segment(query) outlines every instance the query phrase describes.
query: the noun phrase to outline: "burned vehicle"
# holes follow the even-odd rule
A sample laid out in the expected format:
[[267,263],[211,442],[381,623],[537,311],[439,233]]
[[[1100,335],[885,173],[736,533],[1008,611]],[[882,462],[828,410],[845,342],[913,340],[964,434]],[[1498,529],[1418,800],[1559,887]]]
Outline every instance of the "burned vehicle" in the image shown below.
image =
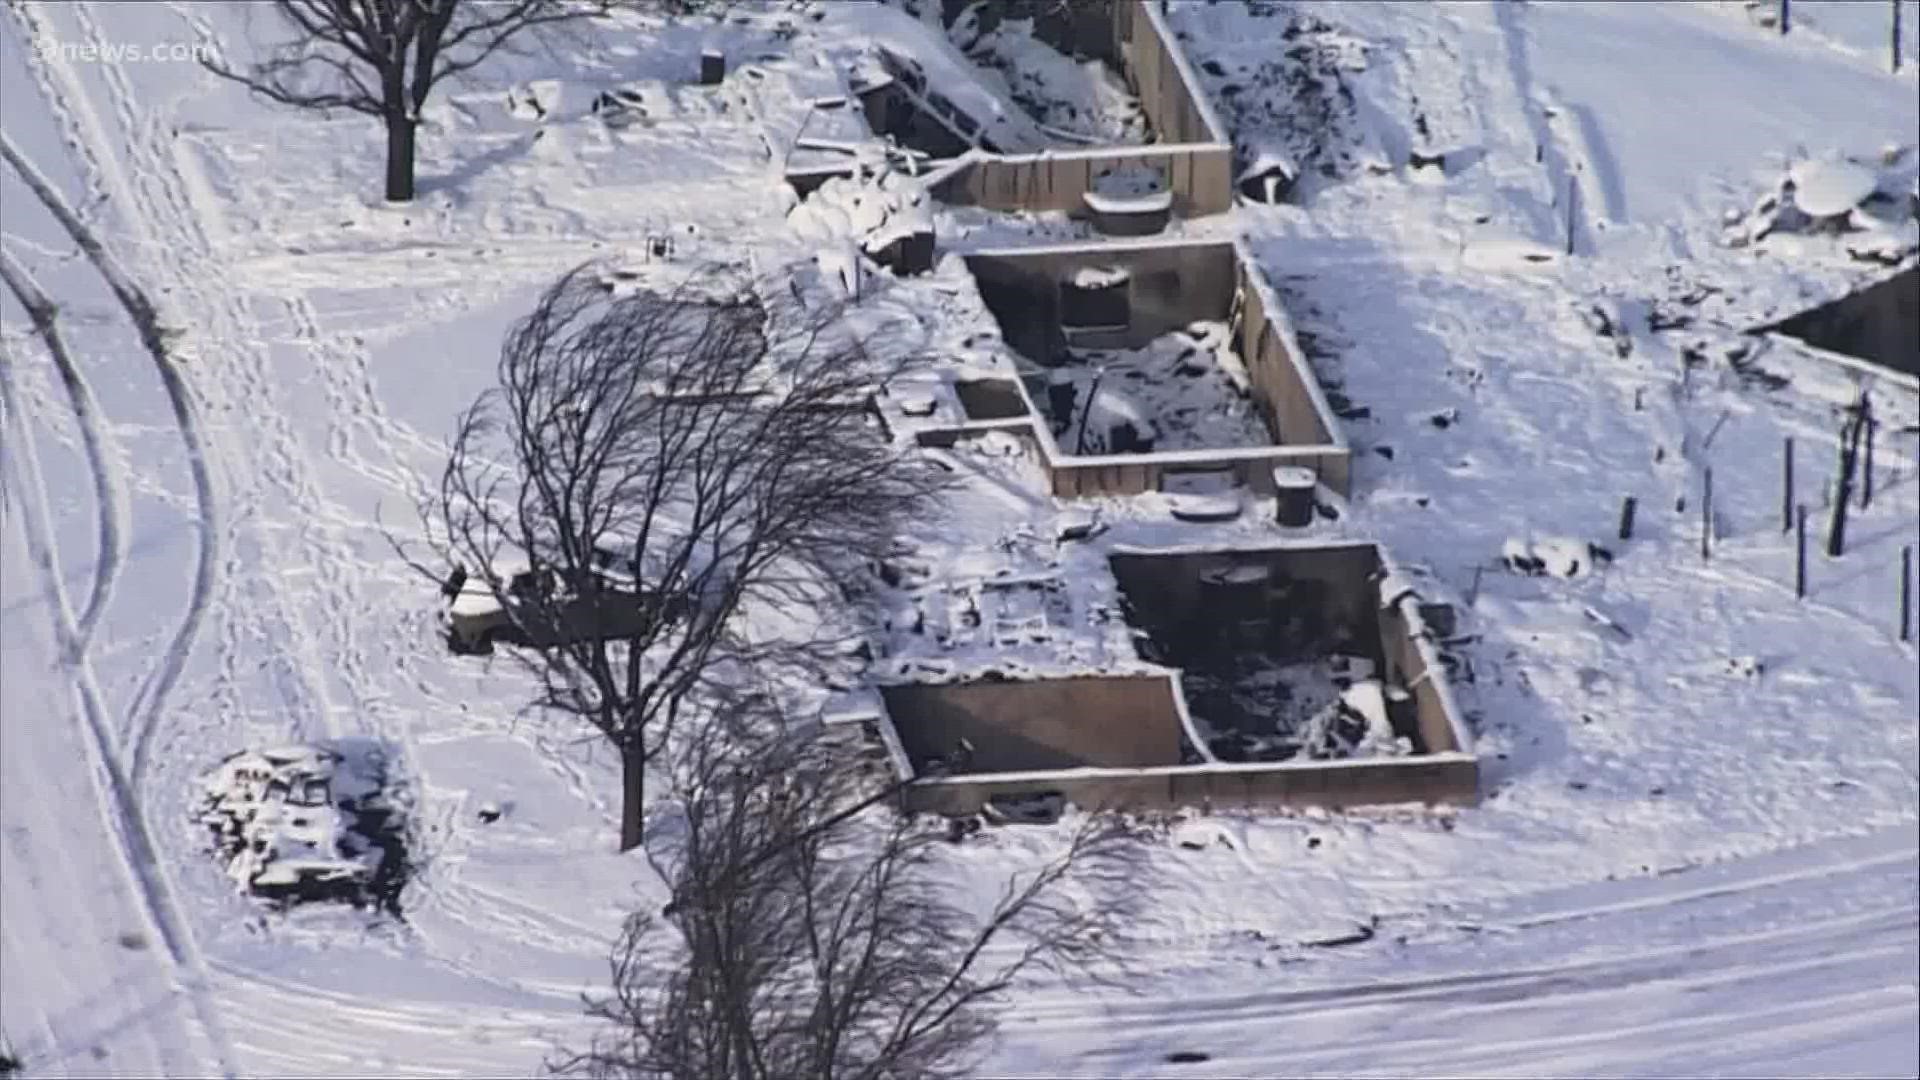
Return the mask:
[[383,797],[384,771],[373,762],[351,762],[341,753],[323,746],[293,745],[263,750],[245,750],[225,758],[202,779],[203,803],[195,817],[212,832],[215,854],[225,862],[226,873],[246,891],[265,898],[361,898],[380,876],[392,846],[384,842],[393,809]]
[[520,562],[494,569],[491,583],[458,567],[441,589],[448,602],[445,618],[447,644],[457,654],[489,654],[496,642],[544,649],[578,640],[631,637],[646,632],[657,620],[678,618],[683,604],[663,600],[660,592],[639,583],[634,556],[612,547],[595,547],[591,564],[570,578],[552,566]]

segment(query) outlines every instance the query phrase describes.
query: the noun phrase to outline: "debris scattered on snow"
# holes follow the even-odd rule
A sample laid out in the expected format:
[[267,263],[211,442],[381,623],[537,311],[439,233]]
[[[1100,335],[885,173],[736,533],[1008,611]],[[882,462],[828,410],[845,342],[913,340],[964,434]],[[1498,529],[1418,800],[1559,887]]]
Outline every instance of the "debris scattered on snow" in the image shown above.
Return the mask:
[[1531,576],[1549,576],[1572,578],[1590,572],[1597,561],[1589,543],[1569,538],[1549,538],[1533,540],[1510,538],[1503,544],[1502,559],[1507,568]]
[[231,754],[202,779],[203,802],[195,818],[212,832],[216,851],[231,878],[254,895],[278,899],[345,899],[358,905],[379,901],[396,912],[398,890],[405,868],[397,809],[390,801],[385,764],[374,751],[348,755],[323,746],[296,745]]
[[1284,154],[1270,150],[1262,150],[1253,155],[1251,163],[1236,177],[1236,185],[1243,196],[1257,202],[1272,204],[1281,202],[1289,193],[1298,174],[1297,168]]
[[788,224],[799,237],[816,242],[851,241],[873,256],[897,241],[935,231],[930,199],[922,182],[881,165],[864,169],[855,177],[832,177],[788,214]]

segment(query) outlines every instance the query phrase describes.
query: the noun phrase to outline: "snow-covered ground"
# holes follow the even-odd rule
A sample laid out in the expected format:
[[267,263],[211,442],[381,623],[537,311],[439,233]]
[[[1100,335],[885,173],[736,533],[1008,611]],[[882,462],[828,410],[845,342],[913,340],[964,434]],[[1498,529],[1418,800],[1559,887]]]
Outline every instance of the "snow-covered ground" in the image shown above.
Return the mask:
[[[1821,525],[1849,374],[1773,349],[1757,363],[1792,382],[1771,392],[1728,368],[1733,332],[1823,302],[1888,269],[1848,257],[1844,238],[1778,237],[1739,250],[1722,244],[1726,209],[1752,207],[1804,149],[1867,155],[1916,139],[1919,56],[1890,76],[1866,7],[1801,1],[1784,40],[1734,4],[1404,4],[1345,1],[1281,5],[1266,19],[1237,4],[1175,6],[1194,63],[1229,72],[1298,16],[1349,83],[1317,113],[1248,81],[1227,111],[1247,142],[1260,117],[1324,114],[1324,162],[1300,206],[1242,208],[1225,227],[1244,233],[1283,292],[1322,377],[1353,407],[1354,497],[1325,535],[1377,537],[1434,597],[1462,603],[1472,680],[1457,687],[1483,753],[1483,805],[1456,813],[1190,817],[1139,848],[1129,994],[1048,985],[1023,989],[986,1070],[1027,1075],[1920,1074],[1920,685],[1893,623],[1899,549],[1920,539],[1914,401],[1883,387],[1875,496],[1839,560],[1812,553],[1810,596],[1797,603],[1779,508],[1781,439],[1797,440],[1801,497]],[[453,414],[491,380],[500,332],[559,271],[599,255],[645,263],[668,235],[676,260],[809,253],[786,224],[777,157],[814,91],[805,66],[852,17],[621,22],[582,42],[511,58],[428,108],[417,204],[379,204],[380,135],[370,122],[278,111],[186,64],[83,47],[216,41],[238,56],[272,31],[264,8],[74,2],[10,5],[0,23],[0,130],[98,231],[170,326],[189,400],[179,411],[111,293],[11,169],[0,169],[0,240],[59,307],[86,394],[83,416],[14,298],[4,297],[5,534],[0,569],[0,1029],[30,1075],[498,1075],[530,1072],[554,1040],[582,1030],[577,994],[600,978],[621,911],[661,893],[641,861],[612,855],[615,765],[575,728],[519,714],[525,689],[510,660],[449,657],[432,625],[437,594],[393,556],[382,529],[415,535],[414,494],[435,476]],[[387,744],[416,793],[423,863],[400,922],[336,909],[269,916],[236,896],[189,819],[199,772],[240,748],[355,736]],[[998,539],[1051,535],[1061,511],[1030,464],[967,453],[953,530],[925,523],[933,577],[984,577]],[[951,261],[929,280],[882,283],[866,304],[898,348],[962,355],[985,310]],[[1269,512],[1210,527],[1173,523],[1160,496],[1096,502],[1114,546],[1263,539]],[[1059,843],[1049,830],[990,829],[949,852],[956,882],[995,884]],[[1572,580],[1515,577],[1497,567],[1506,540],[1568,536],[1609,546],[1613,562]],[[688,86],[703,47],[769,59],[717,89]],[[648,120],[609,129],[585,105],[611,86],[642,87]],[[1061,222],[966,221],[996,244],[1059,233]],[[1700,557],[1700,498],[1712,468],[1717,541]],[[1632,349],[1592,332],[1596,303],[1623,317]],[[60,640],[97,591],[99,622],[78,649]],[[1445,176],[1403,167],[1408,150],[1446,154]],[[1634,540],[1614,539],[1621,497],[1640,504]],[[550,101],[545,113],[510,106],[507,84]],[[1571,183],[1575,255],[1564,256]]]

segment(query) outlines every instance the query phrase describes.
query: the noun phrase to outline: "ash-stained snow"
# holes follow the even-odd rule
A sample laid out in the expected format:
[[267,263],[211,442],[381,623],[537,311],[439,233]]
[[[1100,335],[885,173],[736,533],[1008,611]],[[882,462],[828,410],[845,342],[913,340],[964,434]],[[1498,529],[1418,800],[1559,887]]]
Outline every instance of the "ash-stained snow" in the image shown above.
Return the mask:
[[[1033,393],[1063,451],[1090,454],[1254,447],[1274,444],[1252,397],[1248,377],[1223,323],[1202,322],[1162,336],[1137,349],[1073,349],[1068,363],[1046,371],[1046,387]],[[1094,288],[1114,283],[1107,276],[1092,276]],[[1124,445],[1115,445],[1117,428],[1125,428]],[[1092,267],[1081,275],[1098,275]]]
[[[1912,393],[1746,334],[1913,264],[1911,152],[1853,213],[1875,231],[1730,229],[1808,157],[1867,160],[1914,141],[1917,62],[1886,72],[1884,5],[1796,1],[1785,38],[1739,3],[1430,5],[1304,0],[1293,5],[1173,4],[1168,17],[1241,146],[1284,153],[1300,174],[1285,204],[1173,227],[1178,236],[1242,233],[1271,275],[1355,449],[1354,493],[1301,539],[1381,541],[1428,602],[1454,603],[1461,626],[1442,654],[1483,756],[1482,805],[1449,813],[1253,814],[1218,807],[1141,821],[1122,995],[1065,982],[1020,987],[983,1073],[1033,1075],[1915,1075],[1920,691],[1894,624],[1899,549],[1919,541]],[[263,8],[74,2],[10,5],[0,23],[0,126],[102,233],[174,327],[215,489],[203,507],[163,387],[100,281],[9,169],[0,172],[6,250],[52,294],[98,411],[79,413],[12,296],[0,295],[8,379],[0,747],[0,1029],[30,1075],[496,1075],[534,1072],[555,1039],[585,1034],[578,993],[605,979],[605,948],[626,910],[665,902],[642,862],[613,855],[618,767],[579,727],[521,712],[532,691],[512,662],[447,655],[434,586],[395,559],[383,532],[418,541],[413,500],[432,490],[455,412],[491,383],[502,330],[562,271],[603,254],[646,265],[809,258],[777,179],[816,98],[847,95],[850,65],[906,35],[855,3],[673,20],[624,8],[578,44],[500,57],[424,110],[417,202],[382,204],[379,125],[278,110],[186,63],[84,62],[43,46],[218,40],[236,58],[268,34]],[[1273,505],[1246,492],[1232,521],[1182,522],[1168,493],[1061,503],[1018,437],[1004,432],[939,451],[963,485],[945,512],[908,528],[887,665],[929,664],[925,677],[1145,669],[1105,554],[1271,542]],[[417,795],[417,868],[399,920],[316,904],[265,919],[211,860],[191,815],[201,774],[236,750],[358,735],[392,745]],[[934,359],[917,393],[958,417],[954,380],[1016,374],[959,259],[922,278],[879,281],[859,313],[886,350]],[[1872,505],[1854,510],[1843,557],[1823,554],[1840,414],[1867,386],[1882,418]],[[100,433],[124,526],[102,619],[78,660],[56,635],[55,584],[78,610],[100,559],[85,427]],[[948,881],[981,902],[1058,849],[1057,830],[986,828],[939,853]],[[1064,218],[937,210],[942,243],[1001,246],[1084,234]],[[1604,543],[1614,561],[1574,577],[1506,573],[1502,544],[1555,537]],[[1781,452],[1791,435],[1810,522],[1809,597],[1795,601],[1793,536],[1781,524]],[[206,617],[170,692],[145,698],[183,616]],[[1580,317],[1599,298],[1617,299],[1630,350]],[[189,588],[197,547],[211,536],[224,553],[206,596]],[[1699,556],[1703,469],[1714,468],[1713,557]],[[700,52],[729,55],[722,86],[695,86]],[[977,103],[1023,126],[1033,119],[989,86]],[[1627,495],[1640,500],[1634,540],[1611,539]],[[27,542],[44,510],[51,574]],[[955,646],[903,629],[916,609]],[[159,863],[135,858],[143,819]],[[115,798],[115,761],[136,797]]]
[[1096,59],[1074,60],[1034,36],[1032,19],[1004,19],[989,32],[968,34],[964,14],[949,33],[970,41],[966,53],[1004,80],[1009,96],[1058,139],[1098,146],[1146,142],[1149,130],[1144,110],[1121,76]]

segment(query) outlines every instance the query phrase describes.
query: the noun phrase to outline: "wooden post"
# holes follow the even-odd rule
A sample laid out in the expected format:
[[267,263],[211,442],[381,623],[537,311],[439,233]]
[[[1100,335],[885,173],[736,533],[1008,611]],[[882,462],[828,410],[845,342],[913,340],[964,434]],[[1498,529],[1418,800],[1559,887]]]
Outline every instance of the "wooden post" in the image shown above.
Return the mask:
[[1891,59],[1891,70],[1896,74],[1900,71],[1902,59],[1901,44],[1901,22],[1902,18],[1901,5],[1902,0],[1890,0],[1891,10],[1891,30],[1890,37]]
[[1571,257],[1575,252],[1575,230],[1577,189],[1575,176],[1569,174],[1567,184],[1568,188],[1567,199],[1566,230],[1566,254]]
[[1796,548],[1796,571],[1795,588],[1796,598],[1804,600],[1807,591],[1806,527],[1808,515],[1808,511],[1805,505],[1799,505],[1797,509]]
[[1701,556],[1704,562],[1710,559],[1710,551],[1713,528],[1712,509],[1712,468],[1704,469],[1703,483],[1702,516],[1700,544]]
[[1901,551],[1901,641],[1908,642],[1914,639],[1914,546],[1907,544]]
[[1862,482],[1861,509],[1869,508],[1873,499],[1874,477],[1874,449],[1877,431],[1877,420],[1869,415],[1865,421],[1866,427]]
[[1854,475],[1858,463],[1861,439],[1865,429],[1866,405],[1864,397],[1852,419],[1841,432],[1839,475],[1831,515],[1827,545],[1827,555],[1833,559],[1844,555],[1847,515],[1853,492]]
[[1789,436],[1784,439],[1783,468],[1782,534],[1791,531],[1793,524],[1794,486],[1794,439]]
[[1780,32],[1784,36],[1790,31],[1790,0],[1780,0],[1779,15]]
[[1629,496],[1624,498],[1621,509],[1618,533],[1618,538],[1622,541],[1630,540],[1632,536],[1636,506],[1637,502],[1635,497]]

